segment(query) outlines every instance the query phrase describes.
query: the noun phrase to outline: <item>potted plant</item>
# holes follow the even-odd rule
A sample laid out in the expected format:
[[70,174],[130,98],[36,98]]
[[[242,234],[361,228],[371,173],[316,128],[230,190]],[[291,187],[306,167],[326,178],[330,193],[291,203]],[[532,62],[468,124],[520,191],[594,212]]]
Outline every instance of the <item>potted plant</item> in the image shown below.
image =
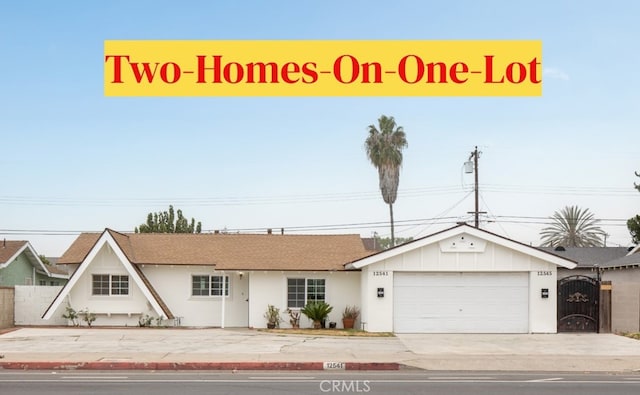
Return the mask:
[[360,310],[355,306],[346,306],[343,312],[342,318],[343,324],[344,329],[353,329],[356,321],[360,314]]
[[300,310],[293,310],[289,308],[285,311],[289,314],[290,320],[290,324],[293,329],[298,329],[299,327],[300,313],[301,315]]
[[313,328],[317,329],[321,328],[323,321],[325,321],[333,309],[334,308],[325,302],[309,302],[301,311],[301,313],[308,317],[313,323]]
[[267,311],[265,312],[264,316],[267,320],[267,328],[272,329],[279,327],[280,322],[282,322],[282,318],[280,316],[280,309],[272,305],[268,305]]

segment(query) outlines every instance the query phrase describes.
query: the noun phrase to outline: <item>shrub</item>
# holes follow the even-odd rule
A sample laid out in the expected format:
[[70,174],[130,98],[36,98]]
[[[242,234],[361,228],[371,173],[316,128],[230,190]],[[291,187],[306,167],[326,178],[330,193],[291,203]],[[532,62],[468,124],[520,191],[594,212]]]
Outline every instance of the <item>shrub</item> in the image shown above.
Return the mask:
[[78,319],[78,314],[75,309],[74,309],[69,305],[67,305],[65,314],[62,315],[62,317],[68,320],[70,320],[73,326],[79,326]]
[[309,302],[300,312],[314,322],[314,328],[320,328],[323,321],[325,321],[333,309],[334,308],[325,302]]
[[79,315],[82,315],[82,319],[86,322],[89,327],[91,327],[93,322],[97,319],[94,313],[90,312],[88,308],[85,308],[85,309],[78,312]]

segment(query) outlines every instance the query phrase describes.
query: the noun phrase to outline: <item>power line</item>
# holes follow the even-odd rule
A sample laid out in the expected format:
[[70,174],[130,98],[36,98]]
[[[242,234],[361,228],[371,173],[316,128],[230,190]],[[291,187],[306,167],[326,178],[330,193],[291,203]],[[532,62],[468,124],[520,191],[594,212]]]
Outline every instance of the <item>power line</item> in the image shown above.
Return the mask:
[[[284,229],[286,233],[345,230],[369,229],[379,227],[388,226],[388,221],[375,221],[371,222],[357,222],[334,224],[312,225],[282,226],[241,228],[228,228],[224,230],[230,233],[262,233],[267,229]],[[455,224],[468,217],[468,215],[456,216],[443,216],[462,202],[472,191],[437,217],[399,220],[393,222],[399,227],[408,227],[427,226],[417,234],[421,234],[433,224]],[[0,235],[43,235],[58,236],[77,235],[81,233],[100,233],[103,229],[97,230],[26,229],[0,229]],[[547,217],[521,216],[499,216],[492,216],[492,222],[497,223],[527,224],[538,225],[550,225],[554,223]],[[607,218],[598,220],[601,226],[626,226],[626,219]],[[205,229],[203,233],[211,233],[219,229]]]
[[[86,197],[82,198],[74,197],[49,196],[5,195],[0,196],[0,205],[25,206],[63,206],[116,207],[129,206],[136,207],[154,205],[166,205],[170,204],[191,207],[222,206],[266,205],[331,202],[358,201],[380,199],[379,191],[371,191],[289,195],[274,195],[216,196],[192,198],[179,197],[145,198],[115,197],[111,198],[97,197]],[[638,196],[636,191],[631,188],[607,187],[536,186],[526,185],[481,184],[478,186],[485,192],[508,194],[520,194],[586,196]],[[455,186],[422,187],[399,189],[398,196],[404,198],[416,198],[425,196],[446,195],[462,193],[474,190],[474,186]]]

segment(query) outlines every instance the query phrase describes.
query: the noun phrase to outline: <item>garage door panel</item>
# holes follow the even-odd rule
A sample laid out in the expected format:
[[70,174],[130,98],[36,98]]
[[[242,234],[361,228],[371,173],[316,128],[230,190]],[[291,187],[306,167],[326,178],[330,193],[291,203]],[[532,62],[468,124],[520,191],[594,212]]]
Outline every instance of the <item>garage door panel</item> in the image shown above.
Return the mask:
[[528,333],[528,273],[394,273],[394,330],[400,333]]

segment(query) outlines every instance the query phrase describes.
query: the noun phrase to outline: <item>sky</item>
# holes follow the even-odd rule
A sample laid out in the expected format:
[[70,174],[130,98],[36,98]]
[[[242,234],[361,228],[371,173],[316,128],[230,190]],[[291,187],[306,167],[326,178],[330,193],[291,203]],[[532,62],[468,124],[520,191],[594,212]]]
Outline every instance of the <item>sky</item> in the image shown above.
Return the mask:
[[[265,232],[268,227],[288,233],[358,233],[364,237],[389,236],[388,208],[380,196],[377,171],[368,161],[364,148],[368,125],[375,124],[381,115],[393,116],[408,135],[395,210],[396,237],[421,237],[473,218],[473,174],[464,174],[463,165],[476,145],[481,152],[479,166],[481,228],[528,244],[539,245],[539,233],[554,212],[572,204],[591,210],[607,233],[607,246],[632,245],[625,221],[640,212],[640,194],[632,187],[640,167],[640,146],[637,141],[640,118],[640,54],[638,50],[640,3],[633,1],[539,1],[534,3],[506,1],[327,1],[308,4],[298,1],[261,2],[195,1],[25,1],[0,4],[0,238],[29,240],[38,253],[59,257],[80,232],[110,229],[127,232],[144,222],[148,212],[164,211],[171,204],[202,223],[204,231]],[[539,97],[135,97],[104,97],[104,40],[149,40],[478,40],[542,40],[543,95]]]

